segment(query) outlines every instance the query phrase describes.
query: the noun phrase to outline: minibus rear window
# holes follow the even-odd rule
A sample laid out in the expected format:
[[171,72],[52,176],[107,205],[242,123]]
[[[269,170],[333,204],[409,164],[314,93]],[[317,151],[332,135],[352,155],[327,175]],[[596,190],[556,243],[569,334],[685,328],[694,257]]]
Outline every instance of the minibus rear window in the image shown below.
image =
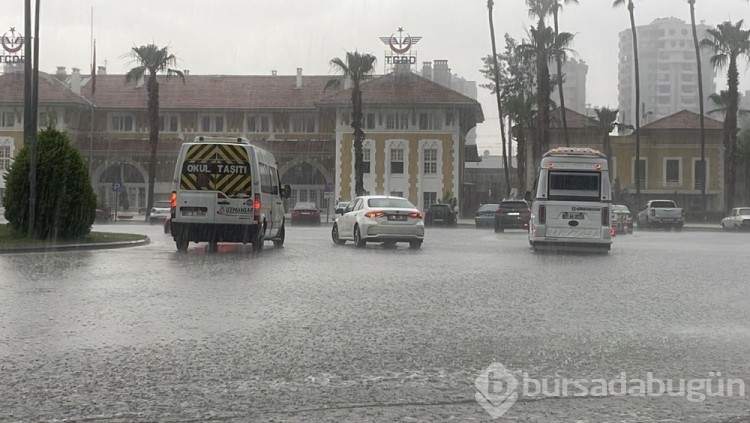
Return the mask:
[[559,171],[549,171],[549,186],[548,199],[555,201],[600,201],[601,172]]

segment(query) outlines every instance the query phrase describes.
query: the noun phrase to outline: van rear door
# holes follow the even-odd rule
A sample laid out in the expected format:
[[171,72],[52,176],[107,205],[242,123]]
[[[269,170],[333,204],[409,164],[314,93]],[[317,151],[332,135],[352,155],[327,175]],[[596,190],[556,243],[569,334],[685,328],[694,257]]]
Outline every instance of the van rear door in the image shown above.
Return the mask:
[[215,217],[215,224],[251,224],[254,218],[253,207],[253,175],[251,166],[252,162],[248,146],[240,144],[216,144],[214,166],[214,188],[216,196],[215,203],[216,210]]
[[587,238],[594,239],[601,238],[603,227],[609,227],[609,208],[606,204],[602,204],[602,184],[607,182],[600,171],[588,171],[548,170],[548,187],[545,215],[547,228],[545,234],[546,238]]
[[194,144],[186,146],[187,150],[185,154],[180,171],[175,220],[182,223],[192,223],[209,224],[214,223],[215,209],[216,204],[215,199],[216,195],[213,191],[213,163],[215,154],[212,144]]

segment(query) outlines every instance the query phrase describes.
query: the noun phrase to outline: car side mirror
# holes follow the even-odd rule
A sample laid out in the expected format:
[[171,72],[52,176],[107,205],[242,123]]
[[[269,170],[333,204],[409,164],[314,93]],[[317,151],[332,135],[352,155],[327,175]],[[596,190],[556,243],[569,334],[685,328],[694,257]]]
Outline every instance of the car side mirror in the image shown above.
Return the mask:
[[291,187],[289,184],[285,184],[287,185],[284,185],[283,190],[281,194],[282,198],[290,198],[291,196]]
[[344,213],[344,208],[336,208],[335,210],[335,214],[338,214],[343,215]]

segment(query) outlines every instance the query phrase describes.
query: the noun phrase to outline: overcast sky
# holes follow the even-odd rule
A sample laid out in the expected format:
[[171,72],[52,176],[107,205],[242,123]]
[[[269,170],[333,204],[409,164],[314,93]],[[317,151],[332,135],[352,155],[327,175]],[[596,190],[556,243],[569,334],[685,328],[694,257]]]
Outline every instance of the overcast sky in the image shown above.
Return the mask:
[[[299,66],[305,74],[330,74],[329,60],[355,49],[378,56],[378,73],[382,73],[386,48],[378,38],[390,35],[400,27],[413,36],[424,37],[415,47],[419,62],[447,59],[452,72],[482,84],[481,57],[491,53],[486,0],[110,0],[41,0],[40,68],[53,73],[56,66],[79,67],[87,74],[91,61],[91,11],[93,7],[93,34],[96,39],[97,65],[107,65],[108,73],[125,73],[130,62],[122,56],[133,46],[151,43],[168,46],[179,59],[179,67],[196,74],[270,74],[273,69],[282,74],[294,74]],[[580,5],[567,5],[560,18],[561,30],[576,33],[574,44],[575,55],[589,64],[587,84],[587,104],[617,107],[617,33],[630,27],[627,8],[612,9],[612,0],[579,0]],[[524,0],[495,0],[494,22],[500,49],[504,32],[521,39],[530,23]],[[696,19],[713,25],[750,16],[750,2],[743,0],[696,0]],[[635,0],[636,25],[648,24],[656,18],[672,16],[690,22],[688,0]],[[497,110],[490,92],[480,88],[479,94],[486,120],[478,126],[478,148],[499,152]],[[0,16],[0,35],[12,26],[23,32],[23,0],[3,0],[3,12]],[[716,78],[720,88],[725,85],[721,76]],[[742,67],[740,79],[749,77]],[[750,87],[749,81],[742,81],[742,88]]]

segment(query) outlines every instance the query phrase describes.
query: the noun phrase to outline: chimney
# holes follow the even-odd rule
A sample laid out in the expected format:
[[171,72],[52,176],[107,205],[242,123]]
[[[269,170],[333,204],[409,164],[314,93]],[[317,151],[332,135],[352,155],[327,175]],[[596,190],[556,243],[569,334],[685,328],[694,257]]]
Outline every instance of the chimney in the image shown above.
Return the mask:
[[81,87],[82,79],[79,68],[72,68],[72,72],[69,81],[69,86],[72,92],[78,95],[82,94],[81,93]]
[[300,89],[301,87],[302,89],[302,68],[297,68],[296,83],[296,88]]
[[426,61],[427,62],[423,62],[423,68],[422,66],[421,76],[427,79],[433,80],[432,79],[433,77],[432,62]]
[[59,79],[63,79],[67,76],[66,67],[64,66],[58,66],[56,72],[55,76]]
[[277,76],[277,70],[272,70],[271,72],[272,76]]
[[433,80],[438,83],[446,87],[450,87],[451,74],[450,69],[448,66],[448,60],[434,60],[434,76]]
[[106,75],[106,67],[104,66],[98,66],[97,69],[97,74],[100,75]]

